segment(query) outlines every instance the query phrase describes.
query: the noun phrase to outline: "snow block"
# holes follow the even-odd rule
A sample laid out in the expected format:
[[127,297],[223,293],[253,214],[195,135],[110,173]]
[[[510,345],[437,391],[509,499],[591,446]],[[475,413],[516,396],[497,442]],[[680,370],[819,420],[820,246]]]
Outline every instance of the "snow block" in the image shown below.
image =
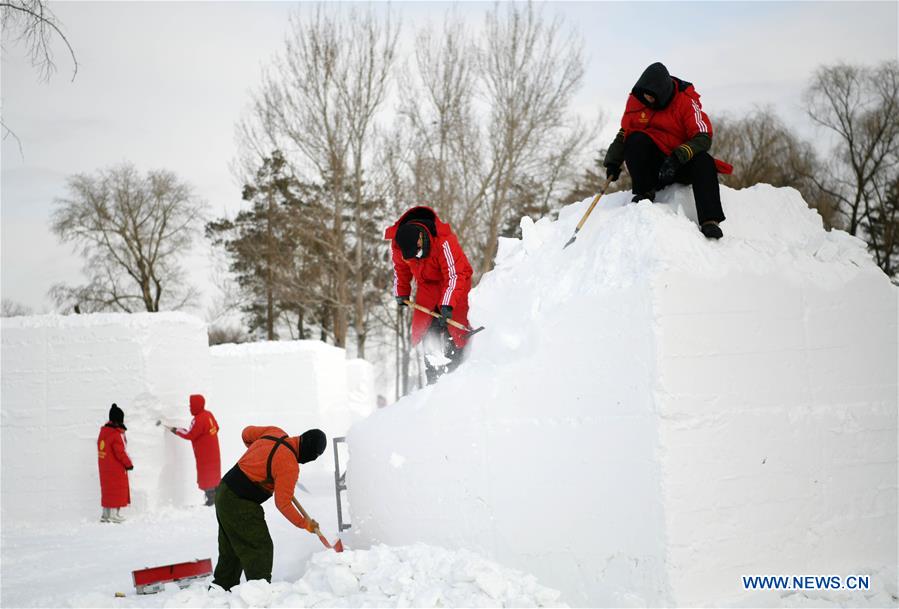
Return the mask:
[[18,317],[2,320],[2,517],[10,521],[85,518],[99,518],[100,494],[96,442],[100,427],[107,421],[110,406],[115,401],[125,414],[127,449],[136,468],[129,474],[132,506],[139,511],[169,503],[186,504],[196,489],[191,446],[155,425],[156,420],[172,417],[187,409],[187,395],[208,389],[208,350],[205,324],[199,319],[180,313]]
[[[245,451],[239,432],[247,425],[277,425],[291,435],[297,435],[311,428],[320,427],[329,437],[345,434],[350,424],[374,410],[373,387],[368,387],[363,380],[365,374],[372,378],[371,365],[365,362],[360,365],[346,359],[345,350],[318,341],[304,340],[221,345],[210,347],[212,379],[212,387],[207,402],[217,418],[221,428],[235,431],[220,436],[223,470],[228,470]],[[326,460],[320,459],[306,467],[324,471]],[[350,377],[359,378],[352,390],[347,390]]]
[[355,545],[422,543],[475,550],[500,564],[533,572],[542,583],[562,591],[561,601],[580,606],[782,604],[780,593],[743,591],[741,575],[794,574],[878,574],[889,590],[847,597],[848,604],[878,603],[897,590],[897,291],[866,253],[864,243],[839,231],[828,232],[795,190],[760,185],[739,191],[722,188],[725,239],[706,241],[696,226],[692,194],[686,187],[666,188],[657,203],[629,204],[629,192],[604,196],[571,248],[563,249],[590,200],[562,209],[558,221],[522,219],[522,240],[501,240],[496,267],[471,295],[472,323],[488,328],[473,340],[467,359],[455,373],[356,424],[350,431],[348,484]]

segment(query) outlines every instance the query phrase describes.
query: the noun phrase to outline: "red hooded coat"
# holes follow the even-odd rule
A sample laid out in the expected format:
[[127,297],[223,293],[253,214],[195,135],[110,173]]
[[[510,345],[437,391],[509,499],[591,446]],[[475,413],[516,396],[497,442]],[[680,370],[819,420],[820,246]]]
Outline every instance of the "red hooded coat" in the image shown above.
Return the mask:
[[191,441],[196,461],[198,487],[202,490],[212,489],[217,487],[221,479],[220,451],[218,437],[218,424],[211,412],[205,410],[205,398],[201,395],[190,395],[190,412],[194,417],[188,430],[176,429],[174,434]]
[[[440,220],[436,213],[429,207],[419,206],[410,209],[393,225],[385,230],[385,239],[391,240],[392,258],[395,272],[394,296],[411,296],[411,281],[414,276],[417,286],[415,302],[429,310],[438,311],[440,306],[449,306],[453,308],[452,319],[468,327],[468,294],[471,288],[472,269],[450,225]],[[423,224],[428,231],[431,243],[428,255],[422,258],[403,259],[401,251],[395,240],[397,229],[406,222],[415,222],[414,218],[433,216],[436,233]],[[417,310],[413,310],[411,339],[413,345],[418,344],[434,320],[432,316]],[[466,332],[448,325],[449,332],[457,347],[464,347],[467,341]]]
[[[640,131],[646,133],[665,155],[671,155],[674,149],[701,133],[707,133],[711,138],[713,131],[712,124],[708,116],[702,109],[699,94],[692,84],[682,82],[673,77],[675,87],[672,100],[664,109],[656,110],[648,106],[632,93],[629,95],[621,123],[625,139],[631,132]],[[731,174],[734,168],[728,163],[715,159],[715,163],[719,173]]]
[[105,508],[121,508],[130,504],[130,490],[127,469],[134,467],[126,451],[125,430],[108,421],[101,429],[97,440],[99,473],[101,490],[101,506]]

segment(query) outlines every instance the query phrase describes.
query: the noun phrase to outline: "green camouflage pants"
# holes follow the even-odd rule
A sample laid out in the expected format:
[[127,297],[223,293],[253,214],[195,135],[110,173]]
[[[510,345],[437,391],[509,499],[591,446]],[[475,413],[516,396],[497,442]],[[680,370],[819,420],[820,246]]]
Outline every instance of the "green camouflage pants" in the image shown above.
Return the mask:
[[228,591],[240,583],[241,571],[245,573],[247,580],[264,579],[271,582],[273,559],[273,543],[265,521],[263,507],[255,502],[238,497],[223,481],[218,487],[215,498],[215,506],[218,523],[218,561],[215,568],[213,582]]

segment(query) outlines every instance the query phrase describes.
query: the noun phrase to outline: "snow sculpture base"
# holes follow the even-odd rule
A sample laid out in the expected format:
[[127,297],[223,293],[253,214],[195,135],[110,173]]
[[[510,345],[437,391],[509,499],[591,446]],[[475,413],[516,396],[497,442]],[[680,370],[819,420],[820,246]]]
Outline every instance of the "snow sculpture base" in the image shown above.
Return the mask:
[[[531,571],[545,584],[561,590],[563,602],[586,606],[631,605],[782,604],[780,593],[743,591],[741,575],[879,573],[892,591],[871,591],[882,599],[895,592],[897,521],[897,291],[866,255],[863,243],[838,231],[828,233],[794,190],[760,186],[739,191],[721,188],[727,218],[722,242],[706,241],[695,225],[692,195],[685,187],[664,190],[659,203],[628,204],[628,192],[605,197],[571,248],[561,250],[589,201],[563,209],[558,222],[522,220],[523,239],[502,241],[496,265],[472,295],[472,323],[488,327],[473,343],[467,361],[454,374],[355,425],[350,431],[349,497],[357,544],[417,542],[478,551],[502,564]],[[866,604],[865,596],[846,596],[849,604]]]

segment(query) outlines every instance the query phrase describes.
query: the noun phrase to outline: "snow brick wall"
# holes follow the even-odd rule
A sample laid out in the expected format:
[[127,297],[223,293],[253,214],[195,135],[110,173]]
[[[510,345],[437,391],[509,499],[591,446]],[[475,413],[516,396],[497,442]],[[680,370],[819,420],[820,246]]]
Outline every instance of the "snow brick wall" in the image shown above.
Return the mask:
[[563,601],[581,606],[781,604],[778,592],[744,592],[741,574],[877,574],[895,596],[897,551],[897,291],[866,253],[864,243],[839,231],[826,232],[795,190],[760,185],[737,191],[722,187],[725,239],[708,242],[697,229],[691,191],[680,187],[666,189],[657,203],[630,204],[629,192],[605,196],[570,249],[562,249],[590,201],[563,208],[558,221],[522,219],[522,240],[501,240],[496,266],[472,293],[472,323],[488,328],[473,341],[467,361],[455,373],[356,424],[350,431],[349,495],[356,545],[422,543],[475,550],[502,564],[530,571],[544,584],[561,590]]
[[107,421],[110,406],[115,401],[125,412],[127,449],[136,467],[129,475],[132,505],[140,511],[168,503],[185,504],[197,493],[191,446],[154,425],[157,419],[173,417],[187,410],[188,394],[205,392],[210,385],[206,325],[195,317],[178,313],[21,316],[2,320],[2,477],[2,518],[17,520],[99,518],[100,500],[96,442],[100,427]]
[[[190,443],[169,433],[155,422],[187,428],[191,419],[187,398],[193,393],[205,394],[207,407],[219,421],[223,473],[231,467],[244,450],[239,433],[245,425],[277,424],[293,435],[318,426],[330,436],[344,434],[351,423],[375,410],[372,366],[365,361],[345,360],[345,351],[316,341],[257,343],[208,347],[207,327],[200,319],[181,313],[21,316],[2,320],[2,498],[2,518],[7,522],[99,518],[100,494],[96,448],[97,435],[114,401],[124,410],[129,453],[136,467],[129,476],[133,511],[153,511],[165,505],[200,505],[203,496],[196,486],[195,462]],[[322,459],[308,466],[311,473],[330,479],[334,460]]]
[[[352,422],[371,413],[375,408],[375,401],[372,365],[362,360],[347,360],[344,350],[318,341],[304,340],[221,345],[210,348],[212,383],[208,401],[222,428],[239,430],[248,425],[277,425],[293,436],[312,428],[321,428],[329,437],[344,435]],[[220,437],[223,471],[229,469],[245,450],[238,433]],[[329,458],[307,464],[307,469],[333,469],[333,461]]]

